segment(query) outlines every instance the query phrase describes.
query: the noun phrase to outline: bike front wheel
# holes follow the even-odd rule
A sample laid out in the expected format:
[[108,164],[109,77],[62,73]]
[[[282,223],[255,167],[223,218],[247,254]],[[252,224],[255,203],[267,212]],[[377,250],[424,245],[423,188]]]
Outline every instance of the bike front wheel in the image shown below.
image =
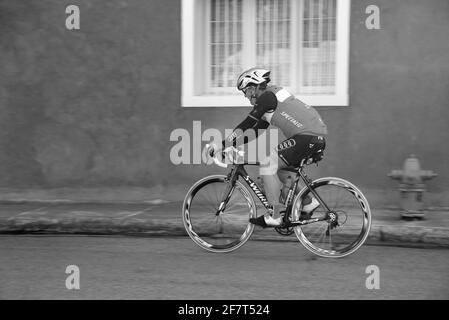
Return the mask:
[[[254,225],[249,222],[249,218],[256,217],[256,207],[253,199],[247,188],[237,180],[233,188],[223,175],[214,175],[200,180],[191,187],[184,200],[182,211],[182,216],[185,228],[188,234],[193,241],[202,248],[212,252],[229,252],[235,250],[243,245],[250,237],[254,230]],[[230,195],[225,210],[219,212],[219,208],[222,201],[230,192]]]
[[[361,191],[353,184],[343,179],[331,177],[318,179],[312,182],[311,187],[323,202],[308,216],[301,214],[302,204],[302,200],[307,196],[314,197],[312,192],[307,187],[301,190],[295,198],[292,209],[293,221],[304,220],[309,220],[311,223],[295,227],[295,233],[300,242],[310,251],[319,256],[337,258],[344,257],[353,253],[362,246],[368,236],[371,226],[371,212],[368,201]],[[318,220],[313,222],[314,218]],[[327,208],[322,204],[326,204]]]

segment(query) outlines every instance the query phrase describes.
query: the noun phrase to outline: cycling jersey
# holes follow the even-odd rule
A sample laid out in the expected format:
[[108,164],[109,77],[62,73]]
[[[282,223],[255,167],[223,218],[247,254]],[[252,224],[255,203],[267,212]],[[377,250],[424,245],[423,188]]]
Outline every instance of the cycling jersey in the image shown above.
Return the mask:
[[234,143],[238,136],[238,128],[243,132],[249,129],[255,129],[257,134],[257,129],[266,129],[270,123],[279,128],[286,138],[299,134],[315,135],[320,136],[327,135],[327,128],[317,111],[312,107],[305,104],[296,98],[285,89],[277,86],[268,86],[263,94],[257,99],[253,109],[245,120],[237,126],[233,133],[227,139],[223,141],[223,146]]

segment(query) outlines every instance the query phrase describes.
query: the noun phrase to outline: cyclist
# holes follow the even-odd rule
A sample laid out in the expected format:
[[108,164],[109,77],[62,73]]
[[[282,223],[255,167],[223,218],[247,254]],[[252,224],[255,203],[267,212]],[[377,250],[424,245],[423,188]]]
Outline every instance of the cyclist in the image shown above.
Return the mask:
[[[327,128],[317,111],[312,107],[305,104],[296,98],[284,88],[274,85],[270,85],[270,71],[262,68],[252,68],[242,73],[238,78],[237,89],[242,92],[254,108],[249,114],[222,143],[223,149],[236,143],[237,139],[247,130],[252,129],[256,131],[260,129],[266,129],[270,124],[280,129],[287,139],[281,142],[270,154],[268,158],[261,161],[260,171],[269,202],[273,209],[266,214],[257,218],[251,218],[249,222],[262,227],[276,227],[281,225],[283,219],[280,217],[281,205],[279,201],[282,184],[277,174],[278,169],[289,166],[298,166],[302,160],[317,152],[321,152],[325,147],[325,141],[324,137],[327,133]],[[302,212],[310,216],[319,205],[318,201],[313,196],[303,200]],[[213,145],[207,151],[212,155],[218,151],[218,147]]]

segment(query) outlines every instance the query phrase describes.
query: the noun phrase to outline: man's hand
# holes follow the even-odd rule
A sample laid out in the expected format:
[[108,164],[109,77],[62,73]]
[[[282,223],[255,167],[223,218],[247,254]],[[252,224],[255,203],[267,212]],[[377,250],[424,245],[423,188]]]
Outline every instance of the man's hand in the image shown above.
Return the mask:
[[215,157],[214,156],[218,150],[218,147],[214,144],[213,143],[209,145],[206,145],[206,150],[207,154],[211,157]]

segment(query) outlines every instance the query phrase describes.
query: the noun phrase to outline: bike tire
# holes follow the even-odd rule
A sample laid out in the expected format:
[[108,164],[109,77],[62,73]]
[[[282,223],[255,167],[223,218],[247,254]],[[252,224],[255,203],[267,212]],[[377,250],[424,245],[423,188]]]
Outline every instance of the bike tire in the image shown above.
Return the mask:
[[[332,177],[328,177],[315,180],[311,183],[311,187],[323,200],[337,219],[338,226],[330,221],[322,221],[294,227],[294,231],[298,239],[306,249],[319,256],[329,258],[339,258],[347,256],[358,250],[365,242],[369,234],[371,226],[371,212],[369,204],[366,198],[363,194],[355,185],[348,181],[340,178]],[[301,204],[303,198],[308,195],[311,195],[311,191],[305,186],[296,196],[294,200],[292,210],[293,220],[297,222],[300,218],[302,205]],[[312,216],[306,218],[310,219],[322,217],[326,214],[327,210],[320,206],[313,212]],[[332,199],[331,194],[334,190],[338,191],[339,196]]]
[[207,251],[219,253],[231,252],[241,247],[250,237],[254,230],[254,225],[249,222],[249,218],[257,217],[257,209],[254,200],[249,191],[241,182],[237,181],[233,190],[233,193],[226,208],[223,213],[218,216],[215,214],[221,201],[220,195],[213,197],[202,196],[208,189],[217,187],[219,189],[223,190],[229,183],[224,175],[212,175],[204,178],[195,183],[188,192],[184,200],[182,210],[182,215],[184,226],[190,238],[198,245]]

